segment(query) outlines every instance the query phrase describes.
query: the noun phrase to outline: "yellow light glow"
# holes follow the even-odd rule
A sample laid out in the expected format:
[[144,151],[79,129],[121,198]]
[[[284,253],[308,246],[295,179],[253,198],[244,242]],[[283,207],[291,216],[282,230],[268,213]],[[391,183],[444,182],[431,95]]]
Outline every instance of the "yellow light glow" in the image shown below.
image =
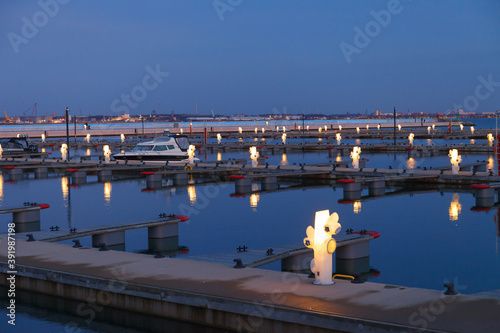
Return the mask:
[[429,125],[427,128],[428,135],[432,134],[431,133],[431,128]]
[[320,126],[318,129],[319,134],[320,133],[322,132],[322,128]]
[[256,127],[254,130],[255,134],[259,133],[258,132],[258,129]]
[[458,150],[456,149],[453,149],[449,150],[449,155],[447,155],[451,158],[450,161],[452,165],[452,174],[458,174],[459,168],[459,164],[462,160],[460,155],[458,155]]
[[377,126],[378,131],[379,130],[380,130],[381,125],[379,123]]
[[110,159],[111,151],[109,147],[109,145],[104,145],[103,148],[103,152],[105,159],[105,163],[109,163]]
[[470,144],[475,144],[475,139],[470,139]]
[[409,159],[408,157],[407,164],[407,169],[415,169],[416,165],[416,162],[414,158],[410,157]]
[[472,134],[474,134],[475,129],[474,128],[472,125],[470,128]]
[[61,188],[63,196],[63,200],[67,200],[69,191],[68,182],[68,177],[62,177],[61,180]]
[[106,203],[109,204],[111,200],[112,185],[111,182],[105,182],[104,185],[104,198]]
[[287,136],[284,132],[282,135],[282,143],[285,144],[286,144],[286,140]]
[[490,133],[487,134],[488,145],[491,146],[493,145],[494,140],[494,136]]
[[4,181],[3,176],[0,172],[0,201],[3,201],[4,194],[3,190],[4,186]]
[[398,129],[401,130],[401,125],[398,125]]
[[221,140],[222,138],[220,133],[217,133],[217,136],[218,144],[222,143],[221,142]]
[[369,129],[369,125],[367,123],[366,128],[368,131]]
[[353,204],[353,210],[354,214],[359,214],[361,211],[361,201],[355,201]]
[[286,132],[286,127],[284,125],[282,128],[283,132]]
[[309,131],[309,125],[307,125],[306,128],[307,131]]
[[321,142],[322,140],[322,138],[318,138],[318,141]]
[[414,133],[410,133],[408,137],[408,138],[410,145],[413,145],[414,135]]
[[188,152],[187,150],[188,156],[188,161],[191,165],[192,164],[194,163],[195,151],[196,149],[194,145],[189,145]]
[[125,135],[123,134],[120,135],[121,141],[123,144],[125,140]]
[[45,153],[46,151],[46,149],[44,148],[42,148],[42,153]]
[[494,158],[491,156],[489,156],[488,159],[487,170],[493,170],[494,168]]
[[342,161],[342,157],[339,153],[336,158],[336,162],[341,162]]
[[460,124],[460,130],[463,130],[464,126],[463,124]]
[[458,219],[459,214],[461,214],[461,209],[462,207],[460,203],[459,202],[459,198],[460,200],[458,193],[453,193],[452,196],[452,200],[450,204],[449,211],[449,217],[450,221],[457,221]]
[[284,152],[282,155],[281,165],[285,166],[288,165],[287,156],[286,152],[285,154]]
[[265,133],[265,128],[263,128],[261,129],[262,133]]
[[336,134],[336,138],[337,144],[341,145],[339,144],[341,144],[341,140],[342,138],[340,133],[338,133]]
[[257,158],[258,160],[259,154],[259,152],[258,152],[256,147],[254,146],[253,146],[249,148],[250,156],[250,158],[252,162],[252,167],[256,167],[258,163]]
[[86,137],[87,144],[88,143],[90,142],[90,134],[87,134]]
[[217,161],[221,161],[222,160],[222,156],[221,152],[217,152]]
[[45,142],[45,137],[46,139],[45,134],[42,134],[41,136],[42,142]]
[[242,128],[240,127],[238,127],[238,130],[241,135],[242,133]]
[[356,131],[358,135],[360,132],[360,128],[358,127],[356,127]]
[[196,198],[197,198],[195,186],[188,186],[187,189],[188,194],[190,202],[191,205],[193,206],[196,202]]
[[183,129],[181,127],[180,132],[182,135],[183,133]]
[[361,150],[361,148],[357,146],[355,146],[351,152],[350,156],[352,159],[353,160],[352,163],[353,168],[359,168],[359,162]]
[[252,211],[257,211],[257,209],[258,203],[260,199],[260,195],[255,193],[254,193],[250,195],[250,207],[254,210]]
[[435,128],[435,124],[432,124],[432,128],[434,131]]
[[338,126],[340,131],[342,130],[342,126],[340,125]]
[[68,148],[67,144],[62,144],[60,151],[61,151],[62,160],[66,160],[67,152]]

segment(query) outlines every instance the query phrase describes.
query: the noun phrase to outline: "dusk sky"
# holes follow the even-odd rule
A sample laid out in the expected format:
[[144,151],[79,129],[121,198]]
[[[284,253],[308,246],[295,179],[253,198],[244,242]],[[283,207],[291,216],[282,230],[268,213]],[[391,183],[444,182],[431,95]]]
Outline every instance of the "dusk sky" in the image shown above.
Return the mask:
[[0,0],[0,22],[2,71],[0,78],[0,108],[10,116],[31,115],[33,104],[37,102],[39,116],[54,112],[62,116],[67,105],[72,115],[149,115],[153,109],[162,113],[195,113],[196,104],[198,114],[260,114],[277,112],[334,114],[339,113],[392,112],[394,105],[401,112],[450,112],[452,107],[463,107],[465,111],[492,112],[500,109],[500,1],[429,1],[389,0],[377,1],[217,0],[125,1],[71,0],[11,1]]

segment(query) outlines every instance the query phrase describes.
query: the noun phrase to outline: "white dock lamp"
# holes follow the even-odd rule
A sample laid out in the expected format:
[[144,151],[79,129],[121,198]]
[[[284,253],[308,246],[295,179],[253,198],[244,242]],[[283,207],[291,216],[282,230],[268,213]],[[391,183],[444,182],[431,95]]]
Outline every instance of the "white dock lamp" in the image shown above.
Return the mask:
[[328,210],[324,210],[322,211],[317,211],[315,215],[315,222],[314,227],[308,226],[306,230],[307,237],[304,240],[304,245],[308,248],[312,248],[314,252],[314,257],[311,262],[310,267],[315,276],[315,281],[312,283],[319,285],[329,285],[334,284],[332,277],[332,255],[336,248],[336,242],[333,236],[339,233],[341,229],[341,225],[338,223],[339,217],[336,212],[330,215]]

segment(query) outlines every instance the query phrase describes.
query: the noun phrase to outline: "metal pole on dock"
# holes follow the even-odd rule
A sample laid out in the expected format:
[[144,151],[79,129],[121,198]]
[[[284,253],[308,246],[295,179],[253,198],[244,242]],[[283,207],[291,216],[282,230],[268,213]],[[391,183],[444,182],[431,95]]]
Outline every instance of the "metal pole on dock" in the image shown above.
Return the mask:
[[303,115],[302,120],[303,122],[302,129],[303,135],[305,132],[305,115],[303,111]]
[[77,138],[76,131],[76,117],[74,117],[74,138],[75,140],[74,140],[76,144],[76,138]]
[[69,135],[69,118],[68,114],[69,110],[67,106],[65,111],[66,121],[66,135],[68,150],[67,155],[67,159],[69,162],[70,158],[70,152]]
[[396,107],[394,107],[394,146],[396,146]]

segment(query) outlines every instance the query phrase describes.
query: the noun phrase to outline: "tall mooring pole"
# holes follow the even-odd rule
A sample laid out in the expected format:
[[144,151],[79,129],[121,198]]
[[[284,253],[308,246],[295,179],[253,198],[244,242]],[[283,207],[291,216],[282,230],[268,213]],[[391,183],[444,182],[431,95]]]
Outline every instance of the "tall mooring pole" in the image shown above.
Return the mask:
[[396,107],[394,107],[394,146],[396,146]]
[[69,118],[68,114],[69,110],[67,106],[65,111],[66,123],[66,128],[67,144],[68,148],[67,155],[67,159],[69,162],[70,158],[70,152],[69,135]]

